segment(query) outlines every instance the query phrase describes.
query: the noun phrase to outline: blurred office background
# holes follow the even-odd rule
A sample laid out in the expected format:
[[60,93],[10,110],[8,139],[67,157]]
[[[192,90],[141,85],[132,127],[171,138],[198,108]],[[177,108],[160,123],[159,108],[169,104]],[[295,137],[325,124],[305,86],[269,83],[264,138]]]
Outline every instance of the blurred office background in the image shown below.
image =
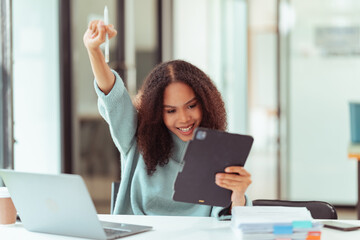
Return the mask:
[[223,95],[228,113],[228,131],[254,135],[255,143],[245,167],[252,173],[253,182],[248,191],[249,198],[276,198],[294,200],[322,200],[347,209],[355,217],[355,206],[357,202],[357,171],[356,160],[348,159],[347,150],[350,138],[348,102],[360,99],[360,2],[353,0],[157,0],[31,0],[1,0],[1,37],[2,51],[0,131],[1,167],[25,171],[52,173],[75,173],[83,176],[99,213],[110,213],[110,182],[121,180],[119,154],[110,137],[107,125],[97,112],[97,100],[93,87],[93,76],[82,38],[90,20],[103,18],[104,5],[109,7],[110,22],[118,29],[118,36],[110,42],[110,66],[121,74],[131,95],[135,96],[144,78],[157,63],[173,59],[185,59],[203,69],[213,80]]

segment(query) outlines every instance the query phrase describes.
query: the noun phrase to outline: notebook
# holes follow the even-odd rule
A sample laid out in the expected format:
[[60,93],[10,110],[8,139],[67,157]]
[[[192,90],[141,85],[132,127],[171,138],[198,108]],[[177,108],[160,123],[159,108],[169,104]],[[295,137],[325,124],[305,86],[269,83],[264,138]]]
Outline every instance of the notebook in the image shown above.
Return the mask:
[[83,179],[79,175],[71,174],[56,174],[58,175],[19,172],[11,170],[0,170],[0,175],[9,191],[12,199],[20,217],[24,227],[29,231],[94,239],[114,239],[150,230],[153,228],[149,226],[136,225],[121,223],[103,222],[99,221],[96,211]]
[[184,166],[181,172],[179,172],[174,185],[174,192],[173,199],[177,201],[215,206],[228,207],[231,203],[231,191],[220,187],[215,184],[215,177],[216,173],[223,172],[226,167],[233,166],[244,166],[253,143],[253,137],[246,135],[237,134],[203,128],[197,128],[194,133],[193,139],[188,144],[183,158]]

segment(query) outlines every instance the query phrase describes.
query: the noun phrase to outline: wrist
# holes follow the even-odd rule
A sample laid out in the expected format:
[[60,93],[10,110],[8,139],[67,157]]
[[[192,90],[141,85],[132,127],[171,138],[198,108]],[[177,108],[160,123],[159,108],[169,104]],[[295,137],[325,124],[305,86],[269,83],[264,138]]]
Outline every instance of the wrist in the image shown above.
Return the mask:
[[232,200],[232,206],[245,206],[246,204],[246,199],[245,194],[241,193],[235,194],[237,193],[232,193],[234,194]]
[[87,48],[87,53],[88,51],[89,56],[96,56],[100,54],[101,56],[102,54],[102,52],[99,46],[93,47],[87,46],[89,47],[85,47]]

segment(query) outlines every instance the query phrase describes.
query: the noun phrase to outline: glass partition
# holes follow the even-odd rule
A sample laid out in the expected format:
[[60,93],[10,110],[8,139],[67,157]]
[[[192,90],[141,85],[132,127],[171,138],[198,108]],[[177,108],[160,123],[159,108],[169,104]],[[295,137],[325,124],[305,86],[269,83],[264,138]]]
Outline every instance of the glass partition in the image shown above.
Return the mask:
[[282,97],[283,115],[286,119],[286,144],[288,153],[283,160],[287,163],[286,181],[288,185],[285,189],[287,193],[286,197],[292,200],[305,200],[314,199],[326,201],[338,205],[354,205],[356,201],[356,162],[348,159],[347,150],[350,139],[349,101],[359,99],[360,80],[360,43],[359,39],[360,29],[360,5],[359,1],[343,0],[320,0],[316,1],[306,0],[293,0],[289,1],[281,1],[283,12],[283,22],[279,22],[283,28],[281,33],[284,40],[286,54],[281,56],[287,58],[286,62],[280,61],[286,74],[282,75],[282,83],[286,92]]

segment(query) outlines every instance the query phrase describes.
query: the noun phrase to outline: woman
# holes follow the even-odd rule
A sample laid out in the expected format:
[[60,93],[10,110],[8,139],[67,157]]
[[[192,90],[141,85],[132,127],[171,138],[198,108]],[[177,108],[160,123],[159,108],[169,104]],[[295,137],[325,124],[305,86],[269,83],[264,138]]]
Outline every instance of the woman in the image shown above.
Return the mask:
[[[114,142],[121,154],[121,182],[117,199],[114,210],[115,214],[177,215],[192,216],[220,216],[228,213],[230,208],[225,209],[216,207],[172,201],[174,181],[182,166],[181,157],[187,143],[192,137],[194,130],[198,126],[222,130],[226,129],[226,114],[221,95],[206,74],[192,64],[179,60],[163,63],[154,68],[145,80],[141,90],[135,107],[134,107],[121,79],[117,73],[111,70],[105,62],[100,46],[105,40],[105,34],[108,34],[109,40],[118,34],[111,24],[106,26],[102,21],[97,20],[90,22],[83,39],[88,52],[95,79],[94,85],[98,98],[99,111],[109,125],[111,134]],[[251,183],[251,176],[243,167],[233,166],[225,169],[225,173],[218,173],[214,180],[218,186],[232,190],[232,206],[251,205],[250,201],[246,200],[245,191]]]

